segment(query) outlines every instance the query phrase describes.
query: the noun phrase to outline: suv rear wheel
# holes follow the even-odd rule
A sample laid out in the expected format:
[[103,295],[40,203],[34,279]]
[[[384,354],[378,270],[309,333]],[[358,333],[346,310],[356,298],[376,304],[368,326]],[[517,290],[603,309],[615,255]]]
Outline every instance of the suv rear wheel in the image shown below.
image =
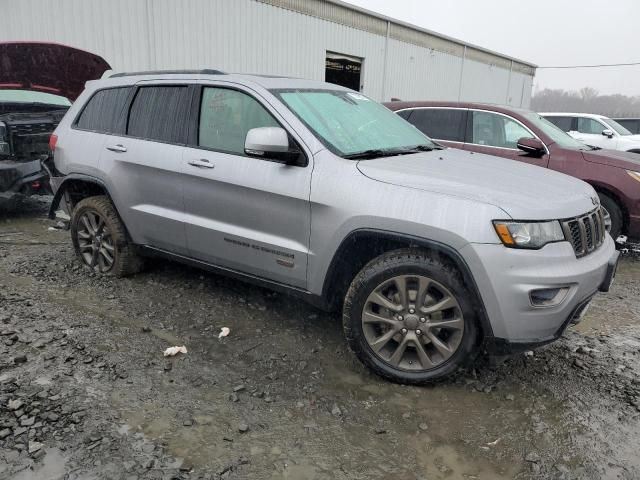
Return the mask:
[[110,200],[105,196],[96,196],[82,199],[75,207],[71,220],[71,235],[76,254],[82,263],[99,273],[121,277],[136,273],[142,269],[142,259],[135,254],[133,245],[128,241],[124,226],[120,220]]
[[465,288],[459,273],[449,265],[425,252],[414,250],[398,250],[378,257],[365,266],[353,281],[346,296],[343,314],[343,326],[350,347],[364,364],[383,377],[401,383],[421,384],[434,382],[449,376],[466,366],[475,358],[479,333],[475,314],[470,301],[471,296]]

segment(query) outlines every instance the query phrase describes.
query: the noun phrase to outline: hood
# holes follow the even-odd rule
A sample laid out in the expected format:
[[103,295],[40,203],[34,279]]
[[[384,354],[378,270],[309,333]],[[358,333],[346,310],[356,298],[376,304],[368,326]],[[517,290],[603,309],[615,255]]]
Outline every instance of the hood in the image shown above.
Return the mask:
[[630,149],[635,148],[640,148],[640,135],[627,135],[623,136],[618,136],[618,148]]
[[570,218],[593,210],[597,197],[592,187],[580,180],[557,172],[511,160],[454,149],[447,149],[442,151],[425,152],[413,155],[390,157],[359,162],[358,167],[365,176],[378,181],[431,192],[455,196],[493,205],[503,210],[515,220],[538,220]]
[[591,162],[640,172],[640,154],[614,150],[589,150],[581,151],[586,161]]
[[38,91],[62,96],[73,101],[81,94],[87,81],[100,78],[106,70],[111,68],[104,59],[94,54],[68,46],[50,43],[26,42],[9,42],[0,44],[0,89],[17,89]]

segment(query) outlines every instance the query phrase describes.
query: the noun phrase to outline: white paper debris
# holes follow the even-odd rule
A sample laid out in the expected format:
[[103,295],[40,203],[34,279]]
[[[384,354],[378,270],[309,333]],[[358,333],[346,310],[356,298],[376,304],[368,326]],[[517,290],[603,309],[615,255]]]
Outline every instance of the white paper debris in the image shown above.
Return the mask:
[[164,355],[165,357],[170,356],[174,356],[180,353],[186,354],[187,350],[186,346],[180,346],[182,347],[175,346],[174,347],[170,347],[168,348],[164,351]]
[[226,337],[230,334],[230,329],[227,327],[222,327],[219,335],[219,339]]

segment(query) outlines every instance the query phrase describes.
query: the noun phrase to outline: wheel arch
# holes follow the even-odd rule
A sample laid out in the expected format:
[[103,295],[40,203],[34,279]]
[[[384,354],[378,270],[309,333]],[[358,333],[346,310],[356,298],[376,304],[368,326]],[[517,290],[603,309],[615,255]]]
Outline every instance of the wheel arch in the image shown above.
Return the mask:
[[595,182],[589,182],[598,194],[603,194],[611,198],[616,204],[620,209],[622,214],[623,220],[623,224],[622,233],[626,233],[628,230],[630,219],[629,212],[625,204],[622,200],[620,195],[612,188],[607,185]]
[[57,188],[48,215],[50,219],[55,219],[57,211],[63,198],[70,209],[69,214],[71,215],[74,206],[81,200],[87,197],[105,195],[112,204],[118,218],[124,227],[126,235],[130,240],[131,236],[123,219],[105,183],[98,178],[83,174],[71,174],[64,177]]
[[322,297],[328,310],[333,311],[338,310],[349,286],[357,274],[367,263],[383,253],[402,248],[415,248],[435,253],[458,270],[471,293],[473,306],[477,313],[483,337],[492,337],[493,333],[482,298],[472,273],[467,263],[457,250],[452,247],[441,242],[390,231],[370,229],[357,229],[346,236],[341,243],[331,261],[323,284]]

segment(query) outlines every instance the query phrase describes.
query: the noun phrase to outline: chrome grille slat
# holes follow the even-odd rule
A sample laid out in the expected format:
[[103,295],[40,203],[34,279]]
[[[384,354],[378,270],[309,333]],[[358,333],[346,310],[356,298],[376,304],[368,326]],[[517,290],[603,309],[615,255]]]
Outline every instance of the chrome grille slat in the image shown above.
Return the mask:
[[606,230],[604,224],[604,216],[600,207],[598,209],[581,216],[561,221],[562,228],[566,239],[572,244],[576,257],[580,258],[593,252],[603,244],[606,237]]

